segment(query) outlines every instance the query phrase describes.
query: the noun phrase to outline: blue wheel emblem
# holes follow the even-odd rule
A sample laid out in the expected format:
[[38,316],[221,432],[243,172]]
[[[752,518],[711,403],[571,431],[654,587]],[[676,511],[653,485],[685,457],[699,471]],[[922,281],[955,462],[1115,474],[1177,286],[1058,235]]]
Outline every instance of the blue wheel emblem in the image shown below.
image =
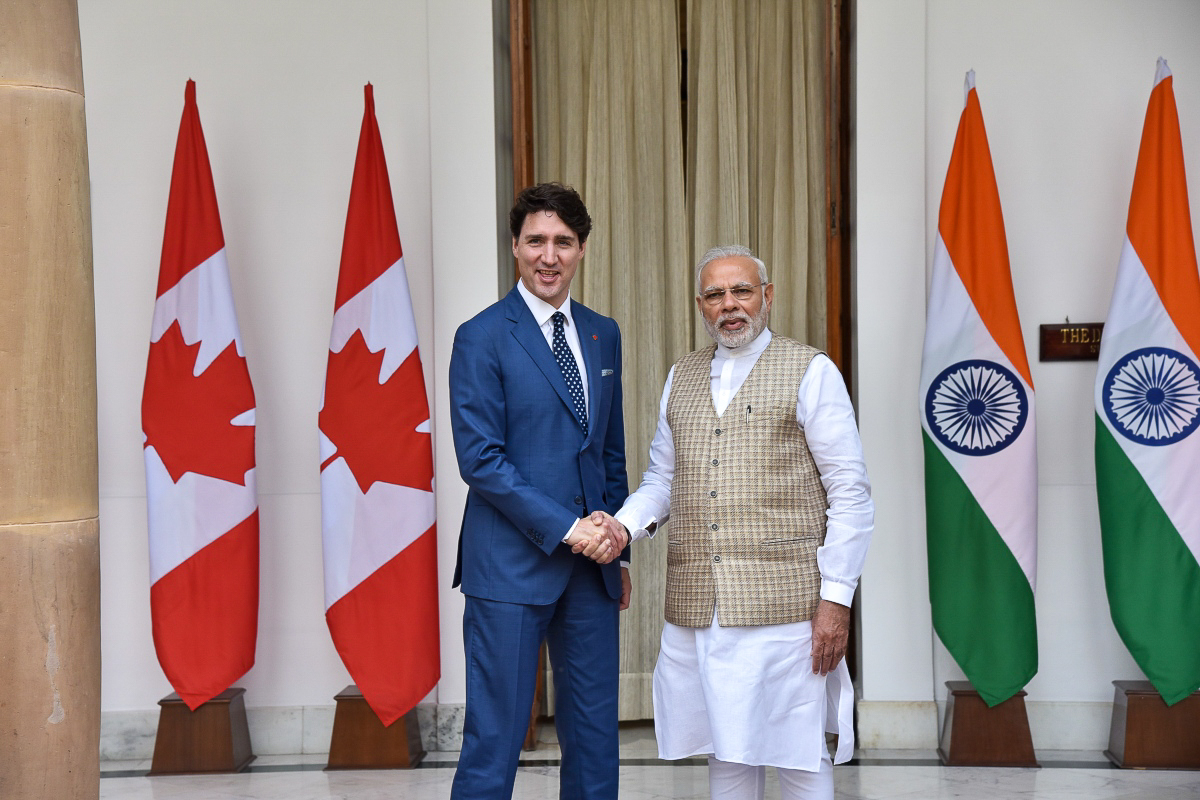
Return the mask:
[[1149,347],[1130,352],[1117,361],[1107,375],[1102,386],[1101,403],[1112,426],[1128,439],[1143,445],[1161,446],[1175,443],[1191,434],[1200,423],[1200,370],[1186,355],[1167,348]]
[[1019,436],[1029,415],[1029,405],[1024,387],[1016,376],[1004,366],[988,360],[966,360],[952,365],[940,373],[932,382],[925,398],[925,414],[931,431],[944,446],[960,454],[976,456],[990,455],[1004,449]]

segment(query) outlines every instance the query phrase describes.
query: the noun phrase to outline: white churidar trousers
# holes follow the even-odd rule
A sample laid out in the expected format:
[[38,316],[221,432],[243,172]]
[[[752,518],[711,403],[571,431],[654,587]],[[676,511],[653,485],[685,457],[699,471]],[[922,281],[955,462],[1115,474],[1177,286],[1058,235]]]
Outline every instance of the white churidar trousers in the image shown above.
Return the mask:
[[[766,767],[724,762],[708,756],[710,792],[712,800],[764,800]],[[819,772],[811,772],[781,768],[777,770],[781,793],[781,800],[832,800],[834,796],[833,783],[833,765],[826,754],[822,759]]]

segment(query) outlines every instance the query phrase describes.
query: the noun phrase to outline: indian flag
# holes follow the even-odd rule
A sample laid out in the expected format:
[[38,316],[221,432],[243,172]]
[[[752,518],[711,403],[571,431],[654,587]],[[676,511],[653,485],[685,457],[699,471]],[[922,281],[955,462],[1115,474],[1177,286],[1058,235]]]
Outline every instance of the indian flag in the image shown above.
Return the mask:
[[1168,704],[1178,702],[1200,686],[1200,436],[1193,435],[1200,424],[1200,281],[1190,220],[1181,138],[1170,70],[1161,58],[1147,112],[1134,179],[1126,235],[1100,350],[1096,386],[1096,474],[1107,593],[1113,622],[1133,657]]
[[972,70],[966,78],[966,104],[960,120],[942,196],[928,305],[920,390],[925,461],[925,485],[930,593],[934,629],[972,684],[989,706],[1002,702],[1020,690],[1037,672],[1037,643],[1034,596],[1037,540],[1037,476],[1033,386],[1014,299],[1001,207]]

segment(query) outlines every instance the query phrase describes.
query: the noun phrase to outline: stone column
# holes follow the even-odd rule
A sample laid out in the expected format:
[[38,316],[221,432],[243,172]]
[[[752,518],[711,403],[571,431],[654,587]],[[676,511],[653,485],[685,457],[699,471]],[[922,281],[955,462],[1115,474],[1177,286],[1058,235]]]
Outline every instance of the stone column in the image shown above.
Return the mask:
[[95,346],[88,167],[78,14],[75,0],[1,0],[0,5],[0,798],[97,798],[99,793],[100,625]]

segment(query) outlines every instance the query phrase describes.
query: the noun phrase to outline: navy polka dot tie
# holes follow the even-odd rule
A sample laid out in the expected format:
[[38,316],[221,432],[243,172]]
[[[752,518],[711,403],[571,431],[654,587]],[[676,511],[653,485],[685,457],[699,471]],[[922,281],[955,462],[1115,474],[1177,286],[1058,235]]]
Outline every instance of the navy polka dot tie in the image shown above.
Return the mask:
[[586,437],[588,430],[588,420],[581,380],[576,360],[566,342],[564,330],[565,315],[561,311],[557,311],[552,315],[553,327],[553,341],[552,350],[561,370],[573,402],[576,414],[580,421],[583,432]]

